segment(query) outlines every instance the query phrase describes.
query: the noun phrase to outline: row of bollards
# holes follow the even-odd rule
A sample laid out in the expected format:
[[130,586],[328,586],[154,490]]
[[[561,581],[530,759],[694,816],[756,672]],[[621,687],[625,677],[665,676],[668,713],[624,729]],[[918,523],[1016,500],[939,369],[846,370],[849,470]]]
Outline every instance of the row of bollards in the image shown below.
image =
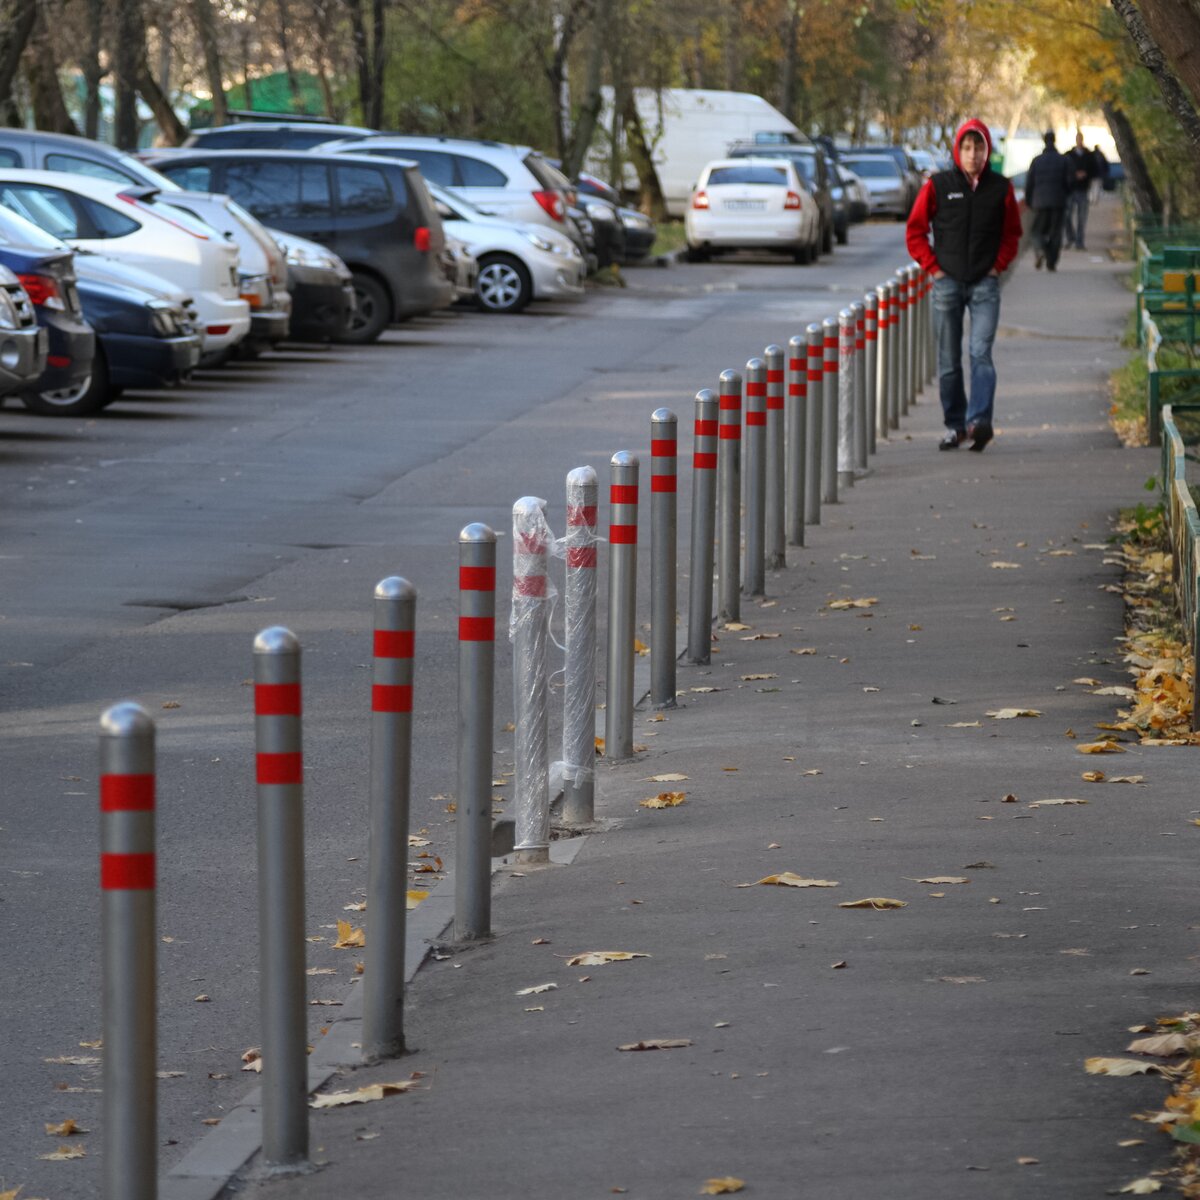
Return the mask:
[[[935,376],[932,279],[913,263],[839,312],[719,377],[717,394],[706,388],[695,394],[686,660],[710,663],[713,619],[738,621],[742,597],[766,594],[766,572],[786,566],[786,546],[804,546],[806,529],[868,470],[869,460]],[[156,1194],[155,869],[155,726],[142,708],[127,702],[106,710],[101,719],[100,776],[104,1029],[104,1200],[152,1200]],[[549,666],[553,589],[547,559],[558,552],[565,559],[562,759],[552,769],[562,785],[562,821],[578,829],[594,822],[597,628],[598,480],[592,467],[578,467],[566,477],[566,536],[557,544],[546,521],[544,500],[523,496],[513,507],[513,586],[510,631],[514,656],[515,766],[515,856],[524,863],[548,862],[550,845]],[[272,626],[253,641],[261,983],[263,1160],[271,1168],[299,1168],[308,1157],[301,648],[291,631]],[[369,1061],[404,1052],[404,994],[416,589],[395,575],[375,587],[370,756],[368,902],[371,932],[363,980],[362,1054]],[[454,937],[467,942],[490,936],[497,535],[485,524],[470,524],[459,534],[459,650]],[[610,462],[605,754],[613,761],[632,757],[640,461],[622,450]],[[676,706],[677,414],[662,407],[651,417],[651,703],[659,709]]]

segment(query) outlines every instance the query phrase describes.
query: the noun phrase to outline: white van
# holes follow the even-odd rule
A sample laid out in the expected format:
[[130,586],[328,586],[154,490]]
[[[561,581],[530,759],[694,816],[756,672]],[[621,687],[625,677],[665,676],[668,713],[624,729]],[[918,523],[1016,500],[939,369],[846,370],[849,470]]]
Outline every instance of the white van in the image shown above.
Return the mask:
[[[789,141],[809,145],[809,141],[792,122],[760,96],[748,93],[701,89],[668,88],[664,89],[636,88],[635,100],[670,216],[682,216],[687,208],[690,195],[706,163],[725,157],[736,144]],[[606,178],[611,161],[609,148],[599,137],[588,155],[588,169]],[[604,89],[605,110],[598,123],[598,132],[611,129],[612,89]],[[624,149],[621,156],[626,162],[626,185],[638,186]]]

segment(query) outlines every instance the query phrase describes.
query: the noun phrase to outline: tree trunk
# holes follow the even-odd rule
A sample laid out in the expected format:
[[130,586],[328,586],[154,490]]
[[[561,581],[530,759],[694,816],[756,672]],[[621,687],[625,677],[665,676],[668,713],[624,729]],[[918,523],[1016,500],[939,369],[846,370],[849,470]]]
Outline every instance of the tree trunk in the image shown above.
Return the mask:
[[100,61],[103,39],[104,13],[104,0],[88,0],[88,48],[82,64],[85,86],[84,136],[95,140],[99,135],[100,111],[100,85],[104,75]]
[[215,17],[209,0],[189,0],[191,14],[201,45],[204,61],[204,73],[211,93],[212,111],[212,124],[219,127],[228,122],[228,107],[224,89],[223,73]]
[[367,48],[366,33],[363,18],[362,0],[345,0],[351,27],[351,41],[353,57],[357,72],[361,119],[364,124],[368,124],[368,116],[372,109],[371,82]]
[[779,110],[789,119],[795,121],[795,99],[799,33],[800,23],[800,8],[798,0],[789,0],[787,20],[782,31],[783,47],[779,95]]
[[1128,185],[1135,208],[1141,213],[1159,213],[1162,209],[1162,203],[1148,170],[1135,134],[1124,112],[1109,101],[1102,105],[1104,115],[1126,173]]
[[116,111],[115,115],[114,140],[119,148],[130,151],[137,149],[139,126],[136,105],[139,77],[145,50],[141,0],[121,0],[117,5],[117,21],[115,33],[114,72]]
[[188,131],[175,112],[168,97],[159,85],[150,67],[147,50],[143,45],[138,74],[138,91],[144,101],[153,113],[160,130],[161,144],[168,146],[180,146],[187,136]]
[[11,126],[20,124],[20,117],[11,93],[22,54],[33,30],[37,12],[35,0],[14,0],[0,8],[0,69],[0,122]]
[[735,9],[737,0],[721,0],[721,25],[722,59],[725,91],[738,91],[738,72],[737,35],[738,21]]
[[387,54],[384,0],[372,0],[372,14],[371,103],[367,125],[374,129],[381,129],[383,124],[384,81]]
[[58,76],[58,62],[55,43],[49,29],[45,7],[39,3],[30,44],[31,53],[25,58],[25,67],[30,86],[35,127],[49,132],[75,134],[79,132],[66,107]]
[[653,219],[660,223],[667,220],[665,200],[637,108],[633,90],[627,89],[622,112],[622,118],[627,146],[631,160],[638,174],[640,189],[639,207]]
[[302,112],[303,108],[302,97],[296,72],[291,48],[290,29],[290,16],[286,0],[276,0],[276,13],[278,20],[278,41],[289,89],[292,112]]
[[1154,77],[1168,109],[1176,119],[1195,151],[1200,155],[1200,116],[1178,80],[1168,66],[1162,50],[1148,29],[1132,0],[1111,0],[1113,9],[1122,20],[1134,43],[1140,59]]
[[[572,180],[579,174],[594,135],[603,102],[601,90],[602,71],[605,43],[612,21],[614,0],[599,0],[588,53],[586,72],[585,95],[563,159],[563,170]],[[618,181],[613,180],[614,186],[619,186]]]
[[[1150,36],[1168,59],[1173,73],[1191,96],[1193,104],[1200,103],[1200,16],[1196,5],[1184,0],[1139,0],[1138,11]],[[1122,11],[1122,18],[1128,27],[1129,23]],[[1113,5],[1120,12],[1124,6]]]
[[316,71],[321,88],[326,116],[333,118],[336,114],[334,96],[329,74],[330,14],[330,5],[323,0],[315,0],[312,7],[316,30]]

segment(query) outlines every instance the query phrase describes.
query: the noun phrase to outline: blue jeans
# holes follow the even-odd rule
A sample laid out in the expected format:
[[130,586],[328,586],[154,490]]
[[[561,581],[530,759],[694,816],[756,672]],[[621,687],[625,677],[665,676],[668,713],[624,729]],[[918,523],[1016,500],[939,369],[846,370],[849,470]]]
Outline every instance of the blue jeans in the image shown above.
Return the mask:
[[[996,376],[992,358],[992,348],[997,329],[1000,303],[999,279],[990,275],[972,284],[962,284],[946,275],[935,281],[933,294],[935,331],[938,349],[938,370],[940,397],[947,429],[960,432],[977,423],[992,424]],[[965,392],[962,352],[964,314],[969,309],[971,316],[969,344],[970,368],[970,407]]]
[[1065,234],[1067,246],[1074,244],[1077,249],[1085,249],[1085,236],[1089,205],[1088,189],[1084,188],[1068,192],[1065,219]]

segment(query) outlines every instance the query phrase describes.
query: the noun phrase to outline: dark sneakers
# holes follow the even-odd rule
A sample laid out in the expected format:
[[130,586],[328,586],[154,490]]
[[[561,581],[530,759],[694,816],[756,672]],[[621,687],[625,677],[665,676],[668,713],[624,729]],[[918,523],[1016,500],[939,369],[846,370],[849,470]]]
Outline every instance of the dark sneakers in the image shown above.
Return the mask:
[[993,438],[993,430],[990,424],[979,422],[969,427],[966,436],[972,441],[969,450],[976,452],[982,452],[986,446]]
[[939,451],[947,451],[956,449],[961,443],[967,439],[967,433],[960,431],[948,431],[938,444]]

